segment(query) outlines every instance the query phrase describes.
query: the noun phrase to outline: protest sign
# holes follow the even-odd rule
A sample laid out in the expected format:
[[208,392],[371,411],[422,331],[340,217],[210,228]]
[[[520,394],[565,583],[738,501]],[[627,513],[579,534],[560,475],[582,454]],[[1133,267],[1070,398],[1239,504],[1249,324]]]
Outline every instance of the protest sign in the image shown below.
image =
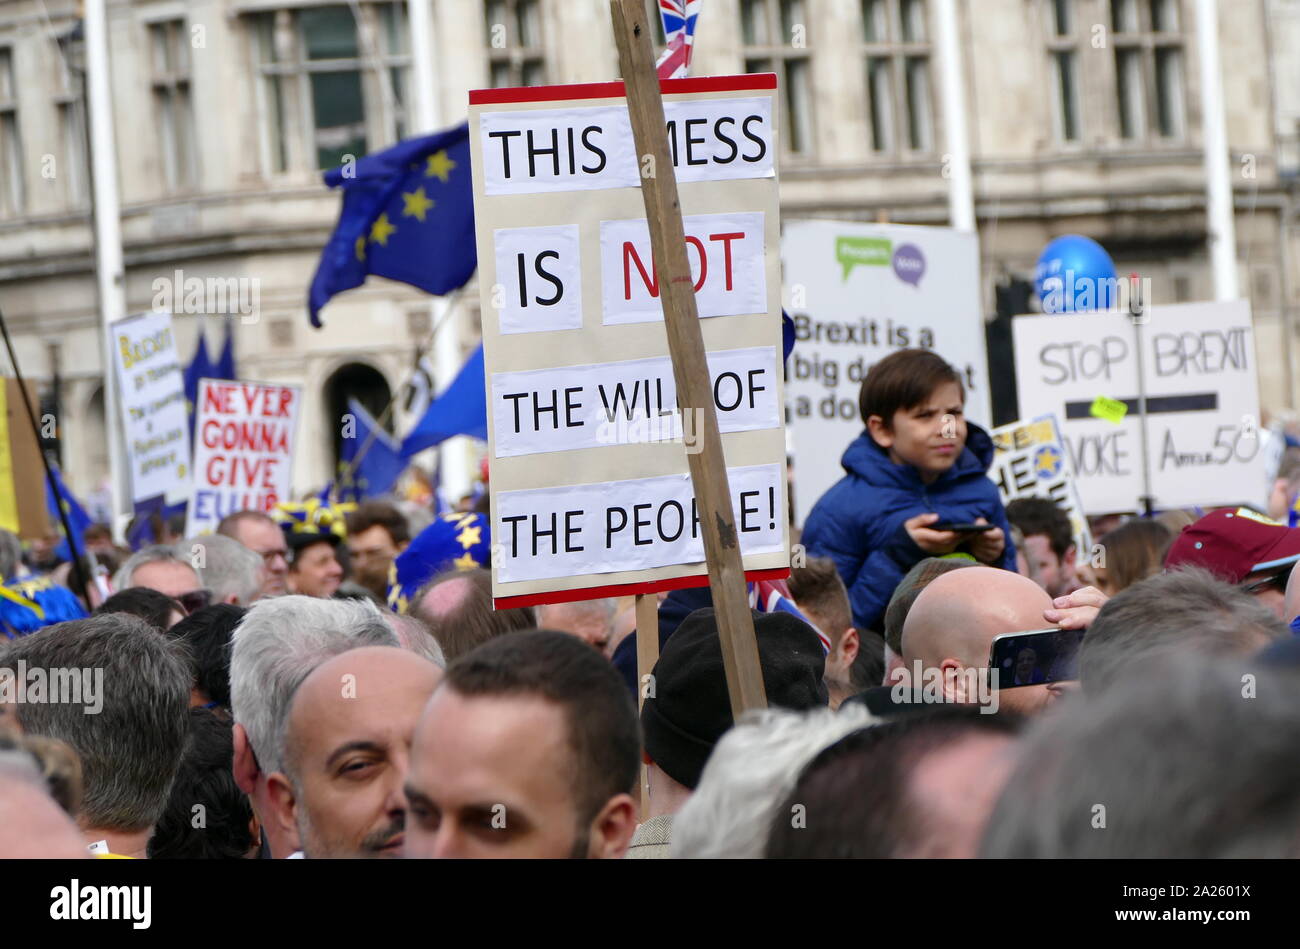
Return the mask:
[[[686,454],[695,448],[698,409],[681,405],[663,321],[660,278],[653,256],[640,182],[655,172],[652,155],[638,156],[621,82],[574,86],[478,90],[469,97],[492,479],[494,592],[499,606],[703,585],[707,579]],[[679,181],[685,236],[745,571],[783,577],[788,571],[779,284],[775,77],[764,75],[666,81],[662,85],[669,153]]]
[[935,350],[960,372],[966,392],[966,416],[984,426],[991,419],[976,235],[945,228],[824,221],[787,221],[782,241],[788,309],[795,326],[795,347],[788,362],[787,413],[793,442],[796,521],[802,523],[819,497],[845,474],[839,460],[848,444],[865,429],[857,407],[861,384],[871,366],[897,349],[915,347]]
[[162,495],[168,505],[182,502],[190,495],[190,447],[184,383],[169,313],[154,312],[127,318],[110,325],[113,357],[118,378],[132,501],[136,503]]
[[[41,447],[24,406],[23,395],[18,379],[4,378],[0,380],[0,529],[8,530],[25,540],[45,539],[50,529],[46,501],[47,483],[40,455]],[[27,396],[32,405],[39,404],[33,383],[25,381]],[[0,583],[8,578],[0,577]]]
[[240,510],[270,511],[280,502],[289,501],[294,440],[301,403],[301,389],[292,386],[203,379],[199,381],[195,431],[194,488],[188,511],[187,536],[214,529],[223,517]]
[[[1149,476],[1153,506],[1165,508],[1244,503],[1258,505],[1265,502],[1255,349],[1250,308],[1246,301],[1150,306],[1143,315],[1141,359],[1145,376]],[[1127,311],[1016,317],[1012,323],[1021,414],[1055,413],[1085,510],[1089,515],[1139,510],[1143,487],[1137,332]],[[1125,410],[1092,412],[1100,396],[1103,407],[1119,402]]]
[[1051,500],[1069,515],[1077,553],[1081,560],[1088,556],[1092,546],[1091,536],[1085,512],[1074,481],[1068,457],[1054,415],[1045,415],[1029,421],[1019,421],[991,430],[995,452],[988,476],[997,484],[1003,504],[1022,497],[1039,497]]

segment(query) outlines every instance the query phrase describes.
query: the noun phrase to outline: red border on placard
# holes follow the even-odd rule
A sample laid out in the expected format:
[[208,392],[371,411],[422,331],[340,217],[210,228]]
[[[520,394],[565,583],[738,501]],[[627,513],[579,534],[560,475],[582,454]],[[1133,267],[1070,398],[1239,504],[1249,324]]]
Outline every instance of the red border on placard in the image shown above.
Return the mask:
[[[625,97],[623,80],[610,82],[471,90],[469,96],[469,105],[504,104],[584,99],[621,98]],[[660,81],[661,94],[741,91],[775,89],[777,85],[775,73],[763,73],[731,76],[702,77]]]
[[[708,574],[702,574],[654,581],[569,590],[495,598],[493,602],[495,610],[601,598],[653,593],[705,586],[709,584]],[[781,580],[790,577],[790,568],[785,567],[745,572],[746,581]]]

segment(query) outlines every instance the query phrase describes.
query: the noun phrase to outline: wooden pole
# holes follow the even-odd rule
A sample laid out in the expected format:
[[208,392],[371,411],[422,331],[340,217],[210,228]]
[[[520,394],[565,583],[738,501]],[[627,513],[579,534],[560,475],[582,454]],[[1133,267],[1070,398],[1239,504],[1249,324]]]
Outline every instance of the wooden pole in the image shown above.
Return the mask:
[[[638,711],[643,707],[646,697],[651,691],[646,676],[651,674],[659,655],[659,643],[657,614],[658,598],[656,594],[636,594],[635,606],[636,614]],[[648,768],[643,762],[641,768],[641,822],[649,818],[649,801]]]
[[674,169],[668,146],[663,105],[657,77],[651,35],[642,0],[611,0],[611,9],[628,107],[642,178],[642,187],[680,411],[696,411],[702,425],[701,452],[686,455],[699,510],[707,565],[733,714],[737,719],[745,709],[767,707],[722,447],[687,253]]

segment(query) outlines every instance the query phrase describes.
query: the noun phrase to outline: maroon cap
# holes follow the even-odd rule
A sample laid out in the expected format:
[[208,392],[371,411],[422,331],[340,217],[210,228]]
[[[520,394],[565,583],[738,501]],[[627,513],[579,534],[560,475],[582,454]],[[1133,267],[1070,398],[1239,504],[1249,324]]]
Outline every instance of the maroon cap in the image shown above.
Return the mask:
[[1166,570],[1187,564],[1202,567],[1231,583],[1240,584],[1251,575],[1260,572],[1279,572],[1300,560],[1300,529],[1292,529],[1248,508],[1218,509],[1183,529],[1171,546],[1165,561]]

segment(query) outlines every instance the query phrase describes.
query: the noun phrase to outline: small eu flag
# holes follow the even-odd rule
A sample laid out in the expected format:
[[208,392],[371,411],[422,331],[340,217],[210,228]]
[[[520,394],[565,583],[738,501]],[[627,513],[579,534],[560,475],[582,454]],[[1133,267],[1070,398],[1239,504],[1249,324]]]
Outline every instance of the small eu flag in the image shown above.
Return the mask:
[[324,175],[328,187],[343,187],[343,203],[338,223],[324,249],[308,295],[312,325],[321,326],[319,311],[334,294],[360,286],[369,273],[404,282],[438,296],[463,286],[475,272],[476,261],[468,122],[439,133],[405,142]]

